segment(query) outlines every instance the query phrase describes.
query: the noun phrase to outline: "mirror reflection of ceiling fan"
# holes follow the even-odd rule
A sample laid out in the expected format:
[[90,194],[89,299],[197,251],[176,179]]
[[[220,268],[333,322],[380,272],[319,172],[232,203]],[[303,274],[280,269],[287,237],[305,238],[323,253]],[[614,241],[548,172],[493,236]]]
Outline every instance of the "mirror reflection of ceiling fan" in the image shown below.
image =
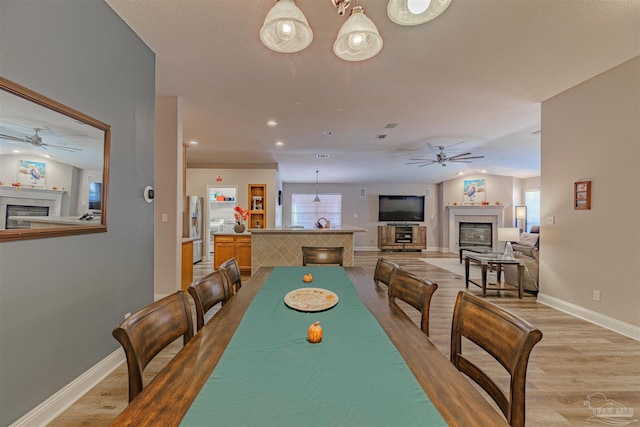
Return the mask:
[[436,159],[410,158],[411,162],[404,163],[408,165],[411,164],[416,164],[421,167],[437,163],[444,167],[450,162],[471,163],[471,159],[480,159],[485,157],[483,156],[472,156],[470,152],[468,152],[449,157],[444,153],[444,146],[437,146],[440,151],[436,156]]
[[83,150],[80,148],[65,145],[49,144],[42,141],[42,137],[37,133],[43,129],[39,128],[34,128],[35,133],[31,136],[17,137],[9,135],[4,134],[0,134],[0,139],[4,139],[13,142],[25,142],[30,144],[38,148],[46,149],[50,148],[57,149],[69,152],[77,152]]

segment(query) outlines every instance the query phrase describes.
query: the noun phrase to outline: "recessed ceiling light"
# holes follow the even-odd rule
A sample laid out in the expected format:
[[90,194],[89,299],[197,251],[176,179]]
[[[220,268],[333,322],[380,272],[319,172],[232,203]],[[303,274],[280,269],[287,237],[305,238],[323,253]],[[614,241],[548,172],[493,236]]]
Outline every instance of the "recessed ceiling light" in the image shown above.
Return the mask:
[[266,122],[269,127],[273,127],[277,126],[278,123],[274,120],[270,120]]
[[481,170],[482,173],[487,173],[487,170],[483,170],[485,169]]
[[280,146],[279,147],[284,145],[285,144],[281,141],[277,141],[275,144],[276,146]]
[[20,150],[13,150],[13,153],[20,153]]
[[457,175],[459,175],[459,176],[464,174],[462,173],[464,172],[458,172]]
[[46,158],[50,158],[52,157],[48,154],[45,154],[44,157]]
[[193,140],[188,143],[191,145],[198,145],[198,142],[194,140]]
[[323,135],[328,136],[328,135],[332,135],[332,132],[330,131],[325,131],[324,130]]

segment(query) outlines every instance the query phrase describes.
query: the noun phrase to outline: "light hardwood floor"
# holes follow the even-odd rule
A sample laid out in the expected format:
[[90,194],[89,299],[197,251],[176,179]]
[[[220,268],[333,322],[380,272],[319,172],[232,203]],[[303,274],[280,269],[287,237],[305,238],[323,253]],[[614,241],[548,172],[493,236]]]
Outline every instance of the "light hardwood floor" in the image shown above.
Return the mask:
[[[533,350],[529,363],[527,383],[527,426],[599,425],[588,419],[593,413],[584,403],[589,395],[599,392],[620,405],[633,410],[634,419],[640,419],[640,343],[616,333],[538,303],[534,297],[528,294],[520,301],[514,293],[495,293],[488,293],[487,299],[519,315],[537,326],[543,333],[543,339]],[[383,256],[398,263],[404,268],[438,283],[439,287],[433,297],[430,315],[430,338],[444,354],[449,355],[451,320],[455,298],[458,292],[465,289],[463,277],[423,262],[419,258],[453,257],[453,255],[434,252],[422,253],[356,252],[355,263],[372,274],[378,257]],[[124,364],[48,425],[56,427],[73,426],[108,426],[127,404],[127,380],[126,365]],[[151,363],[145,372],[145,381],[149,381],[181,347],[181,343],[174,343]],[[211,271],[211,262],[205,261],[194,266],[194,277],[199,277]],[[417,311],[407,307],[406,312],[416,321],[420,318]],[[487,370],[498,371],[493,361],[485,361]],[[470,292],[481,296],[480,289],[472,285]]]

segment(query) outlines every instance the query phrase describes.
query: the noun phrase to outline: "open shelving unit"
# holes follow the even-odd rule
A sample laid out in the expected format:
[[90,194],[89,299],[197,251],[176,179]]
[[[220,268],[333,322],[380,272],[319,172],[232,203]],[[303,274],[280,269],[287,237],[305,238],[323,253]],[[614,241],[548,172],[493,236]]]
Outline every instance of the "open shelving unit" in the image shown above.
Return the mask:
[[248,191],[249,214],[248,226],[249,229],[256,228],[266,228],[266,204],[267,198],[266,189],[266,184],[248,184]]

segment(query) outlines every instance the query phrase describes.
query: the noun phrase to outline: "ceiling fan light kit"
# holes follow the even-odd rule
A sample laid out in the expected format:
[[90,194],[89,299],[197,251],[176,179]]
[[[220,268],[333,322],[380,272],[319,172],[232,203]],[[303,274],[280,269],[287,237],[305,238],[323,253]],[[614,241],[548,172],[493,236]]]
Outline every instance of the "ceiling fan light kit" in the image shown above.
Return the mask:
[[444,12],[450,4],[452,0],[389,0],[387,11],[389,18],[396,24],[407,26],[419,25],[425,23],[434,19]]

